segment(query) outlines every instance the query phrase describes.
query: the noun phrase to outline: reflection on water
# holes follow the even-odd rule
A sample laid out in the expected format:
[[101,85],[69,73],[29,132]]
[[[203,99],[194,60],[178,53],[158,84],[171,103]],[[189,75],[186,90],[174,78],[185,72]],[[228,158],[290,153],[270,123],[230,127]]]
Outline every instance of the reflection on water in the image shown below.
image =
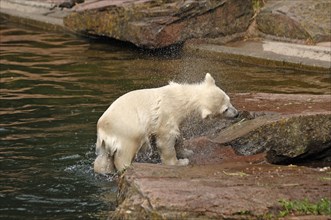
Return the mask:
[[91,42],[64,34],[52,33],[2,22],[0,26],[1,79],[0,132],[0,163],[1,167],[0,180],[0,218],[9,219],[52,219],[101,218],[107,215],[108,210],[114,209],[116,190],[116,184],[108,178],[94,175],[91,165],[94,158],[95,129],[96,121],[112,101],[120,95],[133,89],[153,87],[163,85],[170,80],[191,81],[201,80],[205,72],[211,72],[223,88],[228,92],[263,92],[296,93],[331,94],[330,76],[325,74],[314,74],[295,70],[262,68],[251,65],[242,65],[232,62],[181,56],[160,57],[151,55],[141,51],[110,44]]

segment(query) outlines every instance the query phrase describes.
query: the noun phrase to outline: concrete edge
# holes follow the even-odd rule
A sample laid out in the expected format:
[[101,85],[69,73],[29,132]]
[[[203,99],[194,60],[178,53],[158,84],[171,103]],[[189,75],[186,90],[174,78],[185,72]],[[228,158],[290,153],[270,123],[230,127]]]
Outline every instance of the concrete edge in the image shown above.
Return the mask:
[[238,61],[266,66],[277,67],[295,68],[296,69],[327,73],[330,73],[331,69],[331,59],[330,62],[318,60],[279,54],[270,51],[256,50],[249,50],[238,47],[225,46],[221,45],[205,44],[185,44],[184,49],[185,53],[194,55],[199,56],[211,57],[215,57],[219,59],[233,59]]
[[65,30],[68,31],[68,29],[64,27],[63,19],[69,12],[65,11],[61,11],[57,9],[52,9],[54,6],[54,4],[46,3],[42,2],[38,3],[33,2],[30,4],[23,4],[22,2],[18,3],[4,0],[1,0],[0,5],[0,17],[4,19],[10,20],[14,22],[39,28],[47,30],[56,31],[61,31]]

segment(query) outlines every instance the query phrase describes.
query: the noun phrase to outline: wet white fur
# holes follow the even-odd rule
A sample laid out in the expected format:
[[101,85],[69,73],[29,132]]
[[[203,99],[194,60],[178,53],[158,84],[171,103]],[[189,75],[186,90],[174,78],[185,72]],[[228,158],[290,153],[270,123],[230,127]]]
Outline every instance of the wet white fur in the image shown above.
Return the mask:
[[229,117],[237,116],[237,110],[231,105],[229,97],[218,87],[215,85],[215,81],[210,74],[207,73],[203,82],[196,84],[180,84],[172,82],[165,86],[159,88],[145,89],[133,91],[123,95],[113,102],[100,118],[97,125],[97,140],[96,147],[97,157],[94,163],[94,170],[99,173],[109,173],[117,170],[121,171],[130,165],[136,154],[142,147],[149,144],[149,139],[151,135],[155,135],[157,145],[161,158],[162,164],[173,165],[188,165],[189,159],[177,159],[174,147],[176,139],[180,135],[179,127],[180,123],[190,114],[195,111],[199,112],[202,118],[223,113]]

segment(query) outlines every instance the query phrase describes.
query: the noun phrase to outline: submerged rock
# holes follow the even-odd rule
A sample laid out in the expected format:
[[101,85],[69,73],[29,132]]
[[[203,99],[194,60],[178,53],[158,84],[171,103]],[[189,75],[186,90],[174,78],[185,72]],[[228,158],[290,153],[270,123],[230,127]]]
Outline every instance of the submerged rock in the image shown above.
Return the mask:
[[101,0],[103,1],[87,1],[74,7],[75,12],[72,13],[64,19],[64,23],[68,28],[77,32],[82,32],[94,35],[105,36],[132,43],[138,46],[149,48],[160,48],[184,42],[186,40],[192,38],[224,36],[242,32],[245,32],[249,25],[253,12],[251,1],[231,0],[223,0],[219,1],[211,0],[187,0],[183,1],[167,0],[154,1],[150,0],[128,1],[123,0],[113,1]]

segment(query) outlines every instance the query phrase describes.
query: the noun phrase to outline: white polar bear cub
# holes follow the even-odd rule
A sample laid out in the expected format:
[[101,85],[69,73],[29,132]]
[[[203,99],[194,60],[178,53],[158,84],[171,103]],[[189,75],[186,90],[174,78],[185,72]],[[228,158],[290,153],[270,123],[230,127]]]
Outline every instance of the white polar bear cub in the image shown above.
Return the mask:
[[196,111],[204,118],[209,116],[222,114],[227,117],[237,117],[238,111],[230,104],[230,99],[220,88],[215,85],[215,81],[211,75],[207,73],[203,82],[196,84],[180,84],[172,82],[165,86],[158,88],[136,90],[123,95],[113,102],[100,118],[97,125],[97,136],[96,149],[97,157],[94,163],[94,171],[98,173],[111,173],[115,171],[122,171],[129,166],[137,153],[144,146],[149,145],[149,140],[152,135],[156,137],[156,144],[163,164],[170,165],[186,165],[190,162],[187,158],[183,159],[177,159],[176,152],[174,147],[176,139],[180,135],[179,126],[185,117]]

